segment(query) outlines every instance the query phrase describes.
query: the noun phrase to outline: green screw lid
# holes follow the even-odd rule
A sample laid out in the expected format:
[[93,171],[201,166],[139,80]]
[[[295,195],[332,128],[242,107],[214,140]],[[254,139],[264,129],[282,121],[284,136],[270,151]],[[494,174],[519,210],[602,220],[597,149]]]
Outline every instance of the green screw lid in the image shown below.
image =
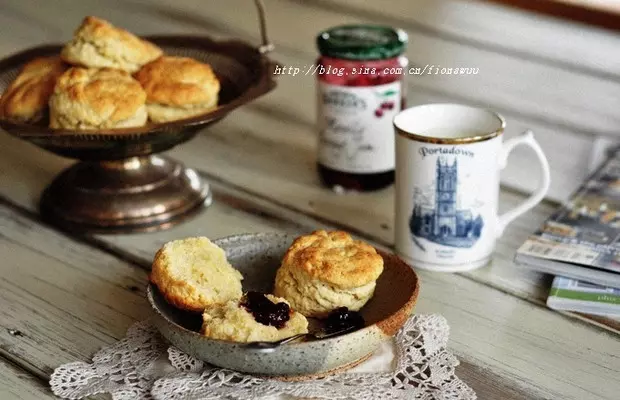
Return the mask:
[[402,30],[384,26],[364,25],[344,25],[331,28],[320,33],[317,37],[317,45],[322,55],[330,57],[353,60],[376,60],[396,57],[404,52],[408,39],[406,32]]

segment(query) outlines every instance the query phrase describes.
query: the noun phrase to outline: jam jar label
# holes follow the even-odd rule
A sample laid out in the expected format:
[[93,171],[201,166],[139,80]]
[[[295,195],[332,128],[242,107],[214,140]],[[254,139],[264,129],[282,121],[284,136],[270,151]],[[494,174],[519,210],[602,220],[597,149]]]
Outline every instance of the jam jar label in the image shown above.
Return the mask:
[[342,86],[319,82],[318,89],[318,123],[320,134],[318,157],[320,163],[325,166],[342,172],[361,173],[377,173],[392,170],[395,166],[395,140],[392,120],[401,109],[401,81],[376,86],[358,87]]

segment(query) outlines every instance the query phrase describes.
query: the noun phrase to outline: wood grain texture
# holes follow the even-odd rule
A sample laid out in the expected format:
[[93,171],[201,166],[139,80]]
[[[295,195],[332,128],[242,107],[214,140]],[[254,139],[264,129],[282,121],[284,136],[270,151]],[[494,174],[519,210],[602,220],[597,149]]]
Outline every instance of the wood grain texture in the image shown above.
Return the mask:
[[[230,118],[193,141],[191,146],[182,146],[171,153],[214,178],[241,187],[257,195],[274,200],[278,203],[294,210],[303,212],[328,221],[339,221],[350,229],[389,245],[392,241],[392,189],[380,193],[364,195],[339,196],[319,187],[313,170],[315,141],[313,129],[309,124],[295,122],[288,119],[279,120],[275,103],[288,104],[284,98],[294,96],[295,84],[293,77],[283,77],[282,88],[267,99],[283,93],[271,103],[258,103],[257,108],[236,111],[235,118]],[[540,274],[516,271],[511,262],[514,249],[552,210],[551,206],[522,219],[518,220],[499,243],[498,260],[500,266],[478,272],[474,278],[512,293],[541,302],[546,298],[548,283]],[[21,192],[13,186],[7,189],[11,197],[24,195],[16,202],[34,207],[36,198],[43,185],[41,178],[45,175],[48,183],[53,175],[53,168],[33,166],[35,172],[24,172],[38,181],[40,185],[34,192],[30,189]],[[0,169],[9,172],[11,167],[23,163],[22,150],[27,146],[9,138],[6,149],[14,155],[13,159],[5,158],[6,168]],[[54,165],[67,165],[59,158],[34,151],[33,157],[46,159]],[[549,147],[563,146],[566,142],[552,136],[542,135],[540,139],[548,138]],[[575,149],[568,148],[551,153],[575,156]],[[513,204],[521,199],[507,197],[501,204]],[[19,188],[22,176],[18,172],[12,179]],[[273,157],[274,145],[282,150],[277,158]],[[533,186],[536,181],[529,179],[523,182]],[[310,96],[310,81],[304,94]],[[578,172],[570,170],[572,180]],[[235,160],[227,154],[236,154]]]
[[[197,137],[190,146],[181,146],[170,153],[203,172],[215,183],[216,194],[221,193],[212,208],[194,220],[167,232],[139,235],[97,237],[109,247],[117,248],[133,257],[143,260],[149,259],[160,244],[171,238],[213,232],[209,229],[220,227],[223,235],[238,232],[283,229],[289,231],[302,228],[276,220],[283,212],[286,220],[305,221],[306,230],[315,228],[317,223],[303,215],[310,215],[328,224],[335,222],[340,226],[387,246],[393,243],[393,189],[369,194],[353,194],[342,196],[320,187],[313,170],[313,154],[307,150],[311,145],[307,139],[311,136],[290,135],[290,123],[273,121],[262,114],[240,110],[236,114],[245,118],[232,118],[213,128],[211,133]],[[550,283],[548,276],[513,266],[512,261],[515,250],[525,239],[556,207],[552,204],[543,204],[510,225],[498,243],[495,262],[492,267],[466,273],[469,278],[536,303],[544,305]],[[0,141],[4,157],[0,158],[0,179],[9,184],[0,186],[0,194],[15,203],[34,211],[39,194],[68,161],[37,149],[31,145],[1,134]],[[261,199],[265,200],[250,211],[261,214],[262,222],[235,210],[242,198],[251,198],[247,203],[255,204]],[[522,196],[504,191],[500,203],[500,210],[506,210],[523,200]],[[277,142],[282,157],[273,158],[273,149]],[[254,136],[258,125],[266,137]],[[228,154],[236,154],[236,160],[231,160]],[[255,113],[260,119],[250,118]],[[235,191],[234,186],[244,188]],[[301,141],[303,148],[298,147]]]
[[[320,187],[314,172],[315,135],[313,125],[314,77],[281,76],[278,90],[252,105],[238,111],[188,144],[169,153],[198,169],[214,183],[217,203],[197,218],[170,231],[141,235],[74,238],[65,236],[10,207],[0,205],[0,253],[9,255],[0,266],[0,353],[39,376],[45,376],[61,362],[89,358],[97,348],[122,336],[131,322],[149,314],[141,292],[153,253],[166,240],[199,234],[217,237],[248,231],[305,231],[320,227],[344,227],[382,246],[391,246],[393,230],[392,189],[370,194],[338,195]],[[527,127],[534,128],[552,160],[556,198],[564,196],[584,173],[592,133],[613,135],[618,121],[615,111],[618,100],[614,54],[599,67],[595,61],[570,61],[557,55],[577,40],[564,44],[554,53],[542,57],[544,45],[532,50],[533,56],[525,56],[514,37],[504,50],[491,38],[483,40],[485,29],[475,28],[465,41],[456,39],[467,20],[466,12],[454,30],[442,25],[432,32],[408,13],[408,1],[390,0],[391,7],[374,10],[369,5],[317,2],[271,0],[267,2],[270,34],[279,46],[274,56],[285,65],[311,64],[316,56],[312,38],[319,29],[346,21],[393,21],[395,9],[414,40],[410,53],[414,62],[480,62],[492,71],[468,81],[439,77],[409,80],[411,104],[441,101],[461,101],[492,106],[507,114],[510,136]],[[513,251],[556,206],[547,202],[514,223],[500,240],[493,266],[463,275],[421,274],[422,290],[417,312],[441,312],[452,325],[451,348],[463,360],[462,377],[478,390],[480,399],[534,398],[583,399],[615,399],[619,391],[620,341],[609,332],[543,307],[550,281],[542,275],[512,266]],[[195,33],[242,37],[257,43],[258,33],[251,2],[238,0],[208,4],[195,0],[176,2],[134,0],[63,2],[6,1],[0,4],[0,52],[10,52],[45,41],[65,41],[84,14],[100,15],[139,33]],[[33,213],[41,190],[70,161],[48,154],[4,134],[0,135],[0,197]],[[522,190],[535,186],[527,153],[515,153],[515,164],[505,172],[503,180]],[[519,194],[503,192],[500,206],[505,209],[524,199]],[[443,0],[436,7],[457,21],[458,17],[445,10],[467,9]],[[499,12],[500,7],[471,2],[472,10]],[[616,42],[600,34],[602,48]],[[583,43],[597,35],[589,31]],[[23,336],[9,335],[10,330],[22,332]]]
[[482,368],[476,365],[460,359],[459,378],[466,382],[476,393],[479,400],[497,400],[496,398],[490,397],[501,390],[502,395],[501,400],[538,400],[541,398],[531,392],[519,390],[517,385],[513,386],[502,386],[506,380],[495,374],[493,370],[486,368]]
[[[142,291],[146,280],[145,272],[111,256],[42,226],[6,207],[0,207],[0,253],[9,255],[0,266],[0,302],[9,306],[0,308],[0,347],[6,356],[25,360],[40,372],[47,374],[60,363],[78,359],[86,359],[101,346],[122,336],[132,321],[146,317],[149,313]],[[620,371],[620,363],[615,355],[620,351],[620,341],[606,333],[551,312],[457,275],[421,273],[422,287],[417,313],[438,312],[445,316],[452,326],[450,348],[467,362],[477,365],[476,380],[484,379],[484,370],[493,369],[499,385],[480,398],[502,398],[502,390],[524,392],[523,397],[581,399],[587,394],[589,399],[613,399],[620,387],[613,379]],[[580,342],[587,338],[589,348],[585,352]],[[18,330],[22,335],[10,335],[8,330]]]
[[533,2],[524,0],[491,0],[496,2],[509,5],[514,7],[548,15],[602,27],[610,30],[620,31],[620,7],[611,0],[602,1],[598,0],[541,0]]
[[[464,101],[482,104],[501,110],[514,110],[525,116],[543,121],[568,124],[584,132],[612,135],[616,135],[620,120],[614,112],[620,103],[620,99],[617,95],[620,83],[614,80],[591,76],[539,63],[535,61],[468,46],[445,39],[432,36],[423,31],[410,29],[411,40],[406,53],[414,65],[430,65],[446,67],[479,67],[479,75],[458,76],[427,74],[408,77],[416,87],[444,94]],[[297,51],[306,56],[305,63],[310,64],[316,59],[315,36],[320,29],[345,23],[357,23],[380,22],[374,18],[362,17],[332,9],[323,9],[310,2],[279,0],[270,0],[266,2],[269,12],[269,26],[270,36],[278,48]],[[248,6],[246,0],[233,0],[205,10],[201,2],[187,0],[176,14],[180,16],[183,9],[192,17],[185,17],[185,21],[195,23],[202,21],[205,26],[213,25],[215,20],[231,27],[230,33],[256,37],[256,26],[250,22],[248,13],[235,12]],[[411,5],[407,12],[416,13],[415,5]],[[159,6],[162,11],[166,10],[165,6]]]
[[[511,55],[518,58],[525,58],[586,74],[617,78],[620,74],[620,57],[614,49],[620,44],[620,37],[617,33],[518,9],[502,5],[503,0],[494,1],[464,0],[390,0],[388,7],[382,3],[363,0],[314,0],[325,8],[340,7],[342,11],[374,19],[381,18],[381,21],[415,31],[422,30],[429,34],[468,46],[481,48],[502,54]],[[534,7],[543,1],[522,1]]]
[[[489,106],[503,113],[508,122],[507,137],[513,136],[528,128],[533,129],[550,159],[552,171],[552,185],[548,196],[557,200],[565,200],[586,174],[593,137],[586,132],[595,133],[590,124],[605,119],[601,114],[588,119],[588,127],[572,124],[570,118],[583,116],[587,109],[613,105],[617,99],[604,100],[604,92],[596,92],[596,97],[590,101],[579,88],[583,84],[590,88],[595,87],[579,80],[565,82],[554,72],[564,66],[544,66],[539,79],[532,79],[521,72],[520,53],[511,57],[499,52],[495,55],[512,67],[490,66],[497,80],[488,84],[494,88],[482,90],[494,98],[512,93],[503,89],[503,85],[510,84],[524,91],[529,84],[535,91],[516,96],[514,104],[493,102],[471,95],[475,92],[466,88],[470,83],[481,89],[476,79],[488,80],[485,74],[474,77],[449,77],[447,90],[425,84],[429,77],[409,77],[409,105],[433,102],[463,102],[485,107]],[[10,19],[5,26],[16,26],[7,31],[7,39],[0,42],[0,52],[12,52],[47,41],[65,41],[75,27],[68,20],[79,21],[85,13],[97,14],[140,33],[199,33],[220,36],[238,36],[257,44],[257,29],[253,10],[245,0],[237,0],[233,7],[204,7],[203,2],[190,0],[175,3],[174,7],[160,1],[144,3],[137,1],[96,2],[89,0],[63,7],[64,2],[32,6],[31,2],[3,2],[3,11]],[[367,20],[375,15],[378,22],[394,23],[392,13],[415,20],[409,28],[413,39],[419,36],[419,14],[432,16],[436,10],[438,19],[447,18],[446,29],[465,24],[452,21],[459,15],[472,24],[462,2],[451,4],[438,3],[437,10],[425,2],[416,3],[416,13],[409,12],[409,1],[390,0],[390,7],[382,7],[381,12],[370,7],[369,2],[364,6],[354,3],[357,14],[348,8],[336,13],[330,8],[309,6],[314,3],[292,4],[272,0],[267,2],[269,31],[278,46],[274,57],[284,65],[302,66],[311,64],[317,56],[313,37],[320,28],[347,20],[345,14],[358,15],[354,21]],[[271,116],[307,125],[304,130],[314,137],[315,76],[280,76],[277,90],[250,107],[269,112]],[[536,165],[527,149],[517,149],[502,177],[503,183],[520,190],[531,191],[538,183],[530,177],[536,174]],[[464,27],[430,46],[436,52],[442,54],[459,54],[452,48],[445,48],[443,41],[461,49],[473,48],[477,52],[483,51],[473,44],[454,42],[454,35],[463,35]],[[480,19],[497,20],[501,12],[481,7],[477,1],[467,5],[474,14],[482,12]],[[564,89],[552,92],[561,102],[549,101],[537,91],[549,82],[556,82]],[[566,118],[549,118],[548,109],[566,101],[578,102],[565,111]],[[310,22],[292,27],[286,12],[304,16],[304,20],[320,19],[325,26]],[[509,32],[520,32],[519,24],[525,24],[524,17],[513,21],[499,21],[513,27]],[[518,103],[524,102],[537,111],[536,115],[524,113]],[[412,48],[412,62],[418,64],[424,60],[420,52]],[[287,130],[294,139],[302,134],[296,123]],[[591,49],[585,42],[574,39],[560,43],[582,43],[577,48]],[[543,29],[533,37],[549,38],[548,32]],[[477,36],[496,37],[493,31],[485,31]],[[592,36],[593,43],[608,43],[602,38]],[[469,62],[478,62],[478,56],[466,56]],[[466,97],[453,91],[465,87]],[[564,90],[579,90],[579,95],[572,95]],[[245,13],[232,12],[245,7],[249,10]],[[537,72],[536,61],[528,61]],[[565,38],[571,29],[561,30]],[[608,87],[616,98],[613,85]],[[485,48],[489,54],[495,50]],[[545,24],[533,24],[541,28]]]
[[[494,302],[515,301],[511,295],[500,293],[489,288],[480,289],[480,285],[472,281],[466,280],[458,285],[466,285],[460,292],[454,292],[460,279],[454,275],[423,274],[421,279],[424,283],[421,298],[430,302],[421,311],[427,310],[444,314],[459,330],[466,325],[470,329],[475,329],[482,321],[478,321],[472,325],[469,314],[460,308],[453,310],[452,303],[459,303],[463,301],[487,303],[487,299],[494,298],[487,306],[477,305],[486,311],[488,307],[495,308]],[[547,282],[538,280],[539,275],[533,274],[520,275],[521,271],[515,269],[510,262],[516,241],[518,244],[530,231],[532,227],[526,225],[521,232],[508,229],[505,238],[515,241],[501,244],[498,253],[498,259],[492,268],[484,269],[469,274],[470,279],[479,279],[498,288],[503,292],[512,293],[531,298],[537,299],[542,303],[548,289]],[[211,209],[189,224],[180,225],[175,231],[169,231],[152,234],[127,237],[120,239],[116,237],[109,238],[104,236],[97,239],[118,247],[125,252],[135,255],[137,260],[144,265],[148,265],[149,259],[160,243],[175,238],[191,235],[195,233],[196,227],[202,226],[209,227],[209,224],[202,223],[210,216]],[[462,357],[466,357],[472,352],[477,354],[489,344],[480,343],[475,350],[470,350],[471,342],[477,334],[472,332],[462,338],[459,344],[452,344]],[[470,361],[487,368],[503,371],[497,366],[512,362],[502,361],[504,356],[498,354],[493,357],[482,355],[477,359]],[[535,322],[542,326],[550,321],[544,322],[546,315],[550,313],[554,315],[553,326],[562,325],[568,323],[566,319],[547,310],[536,308],[541,315],[540,320]],[[254,211],[270,219],[275,215],[281,214],[278,207],[268,203],[269,205],[257,206]],[[12,171],[17,173],[11,181],[15,181],[21,176],[37,175],[27,170],[23,173],[8,168],[11,164],[11,158],[4,158],[10,163],[0,170],[7,172]],[[482,331],[493,331],[497,325],[503,324],[492,317],[485,315],[482,320],[492,318],[491,322],[481,325]],[[29,146],[25,144],[16,142],[10,147],[25,159],[33,159],[33,157],[23,157]],[[306,219],[306,223],[299,226],[300,231],[312,229],[317,226],[312,224],[312,220]],[[523,333],[522,320],[517,318],[514,325],[502,329],[514,329],[518,327]],[[219,236],[215,225],[207,234],[214,236]],[[510,345],[521,349],[525,346],[521,343],[514,343]],[[521,304],[518,308],[528,309],[532,306]],[[531,363],[537,356],[536,351],[530,357]],[[510,373],[521,376],[525,371],[513,372]],[[22,192],[21,196],[27,197],[29,190]],[[532,219],[531,224],[539,222],[530,214]],[[456,334],[455,340],[459,340],[460,335],[463,331]],[[461,299],[465,295],[469,295],[469,300]],[[501,319],[512,319],[507,314]],[[446,293],[453,293],[449,297],[444,298]],[[343,197],[332,195],[338,200]],[[51,173],[51,168],[43,168]],[[513,195],[516,200],[522,197]],[[237,193],[235,197],[239,197],[243,194]],[[294,219],[294,214],[287,217]],[[509,311],[514,304],[507,307]],[[12,165],[28,165],[16,163]],[[541,333],[537,338],[544,337]],[[503,257],[502,251],[507,252]],[[289,210],[290,215],[295,212]],[[258,147],[252,144],[253,149]],[[557,321],[559,317],[563,322]],[[540,381],[538,385],[544,386]],[[501,246],[506,246],[503,251]],[[519,341],[518,336],[515,340]]]
[[0,358],[0,399],[13,400],[29,400],[52,399],[56,398],[46,385],[28,372],[7,361]]
[[[123,238],[113,237],[102,237],[98,239],[117,247],[125,252],[135,255],[136,259],[143,265],[147,265],[151,256],[162,242],[171,239],[195,234],[197,227],[207,227],[208,231],[204,233],[214,236],[220,236],[218,229],[226,230],[231,228],[227,224],[219,225],[211,225],[207,223],[209,216],[219,212],[212,209],[200,215],[200,217],[190,223],[181,225],[175,230],[146,235],[141,235]],[[50,175],[55,171],[49,166],[54,164],[48,162],[48,166],[41,167],[37,163],[42,161],[47,156],[35,157],[28,156],[24,158],[25,154],[36,154],[39,150],[33,150],[29,145],[16,141],[9,146],[2,146],[6,148],[11,148],[17,154],[21,155],[21,160],[37,160],[32,162],[31,166],[27,163],[19,162],[17,158],[6,157],[2,158],[7,162],[0,170],[5,174],[3,178],[3,182],[19,182],[19,177],[41,176],[36,171],[46,170]],[[544,282],[539,283],[535,278],[536,274],[532,275],[531,281],[509,277],[505,277],[499,280],[495,274],[499,271],[504,271],[508,273],[517,273],[519,272],[510,266],[510,255],[506,255],[506,263],[497,265],[490,269],[479,270],[479,273],[490,276],[482,278],[491,280],[491,284],[502,287],[502,291],[513,291],[522,295],[537,284],[542,284],[536,290],[540,299],[544,298],[547,289]],[[450,302],[461,302],[460,294],[455,298],[443,299],[444,287],[454,291],[455,284],[451,280],[458,280],[457,276],[427,274],[422,276],[423,282],[441,280],[432,287],[427,286],[430,291],[429,298],[435,297],[428,306],[428,311],[441,312],[445,315],[451,309]],[[480,290],[475,283],[466,281],[464,285],[469,285],[469,289],[463,289],[464,293],[470,291],[471,300],[476,299],[484,302],[485,295],[489,298],[497,296],[496,291],[489,289]],[[267,206],[256,206],[254,213],[258,212],[268,220],[274,215],[282,215],[278,208],[271,204]],[[446,315],[454,326],[468,326],[470,323],[466,313],[459,316],[459,311]],[[462,338],[462,342],[458,345],[454,345],[461,355],[466,356],[469,352],[468,348],[471,344],[467,342],[477,334],[471,333],[470,339]],[[13,189],[12,194],[23,199],[36,190],[15,190],[20,185],[9,185]],[[485,365],[485,368],[493,368],[488,365],[498,361],[503,357],[498,355],[496,359],[492,361],[483,356],[484,362],[477,360],[472,361],[479,365]],[[312,220],[305,219],[307,224],[301,224],[299,230],[307,230],[312,229],[317,225],[312,225]],[[53,249],[64,248],[62,244],[45,239]],[[58,161],[57,168],[64,164],[61,159],[51,156],[53,160]],[[34,182],[34,186],[41,186],[45,183],[45,179]],[[526,235],[530,229],[526,227],[521,234]],[[6,226],[13,232],[19,232],[14,227]],[[513,297],[499,293],[507,300]],[[550,311],[540,309],[539,311],[544,315]],[[493,330],[489,325],[483,325],[485,329]],[[39,264],[45,261],[34,260],[35,264]],[[3,139],[8,139],[10,143],[14,140],[4,136]],[[422,299],[426,298],[423,287]],[[506,289],[506,284],[511,284],[510,289]],[[505,244],[512,251],[511,244]],[[16,169],[17,165],[21,166],[22,170]],[[530,308],[522,303],[521,307]],[[237,193],[235,197],[240,197],[241,193]],[[28,255],[24,259],[32,260]],[[294,218],[294,215],[289,215],[288,218]],[[69,336],[76,333],[68,332]],[[236,221],[243,221],[242,217]],[[290,227],[292,232],[295,227]],[[12,175],[14,179],[8,179]],[[507,232],[507,236],[513,234]],[[120,330],[124,330],[125,324]],[[437,308],[434,304],[439,303]],[[522,343],[517,346],[523,347]],[[97,264],[96,268],[101,269]],[[456,317],[457,321],[452,322]],[[499,324],[497,321],[492,324]],[[23,184],[27,183],[22,180]]]

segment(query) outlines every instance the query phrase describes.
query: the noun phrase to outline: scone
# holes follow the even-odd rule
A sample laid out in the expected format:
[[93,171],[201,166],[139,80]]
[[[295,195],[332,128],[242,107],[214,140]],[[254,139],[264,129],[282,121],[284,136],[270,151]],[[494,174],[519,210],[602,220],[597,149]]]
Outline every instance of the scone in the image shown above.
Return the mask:
[[135,76],[144,88],[147,94],[147,109],[151,120],[155,122],[166,122],[191,117],[205,112],[217,106],[220,83],[210,66],[190,58],[182,57],[170,57],[164,56],[144,66]]
[[89,69],[74,67],[68,70],[58,79],[49,103],[50,107],[50,127],[55,128],[77,129],[118,128],[136,127],[144,125],[148,119],[145,104],[146,94],[138,82],[125,72],[113,69]]
[[154,259],[150,276],[150,281],[157,286],[159,290],[167,301],[179,308],[191,311],[201,312],[210,305],[238,299],[242,296],[241,280],[242,276],[239,271],[233,268],[227,260],[224,250],[213,243],[206,237],[196,237],[168,242],[158,251]]
[[361,241],[355,240],[347,233],[340,231],[329,232],[317,231],[311,234],[297,238],[288,250],[276,275],[274,294],[286,299],[292,307],[307,317],[322,318],[335,309],[341,307],[345,307],[357,312],[373,295],[377,279],[383,271],[383,259],[372,246]]
[[[271,295],[265,295],[251,291],[241,299],[230,301],[224,304],[213,305],[205,308],[203,315],[203,323],[201,333],[209,338],[239,342],[270,341],[275,341],[299,334],[308,333],[308,322],[305,317],[298,312],[291,310],[285,300]],[[282,309],[286,316],[286,320],[279,323],[270,322],[268,318],[256,316],[256,310],[251,307],[253,302],[255,307],[257,302],[265,302],[275,309]],[[248,301],[248,297],[253,297],[254,301]]]
[[125,30],[116,27],[104,20],[91,16],[87,16],[75,32],[71,41],[64,46],[60,56],[68,63],[91,68],[113,68],[122,70],[132,73],[140,69],[140,67],[162,55],[162,50],[153,44],[140,38]]
[[48,102],[58,78],[67,68],[67,67],[58,56],[37,58],[27,63],[16,78],[7,88],[0,99],[0,115],[4,118],[19,122],[24,122],[33,123],[44,119],[47,114]]

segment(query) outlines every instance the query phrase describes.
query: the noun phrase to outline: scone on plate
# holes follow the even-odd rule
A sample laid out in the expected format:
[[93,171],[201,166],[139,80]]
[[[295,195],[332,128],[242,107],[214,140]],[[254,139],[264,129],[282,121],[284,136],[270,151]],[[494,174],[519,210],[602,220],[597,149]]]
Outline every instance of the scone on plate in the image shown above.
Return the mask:
[[147,109],[151,120],[155,122],[166,122],[195,116],[217,107],[220,84],[215,74],[209,65],[190,58],[164,56],[144,66],[135,76],[144,88],[147,94]]
[[224,250],[205,237],[196,237],[168,242],[158,251],[154,259],[150,276],[150,281],[157,286],[159,290],[167,301],[179,308],[191,311],[202,312],[207,306],[219,303],[225,303],[230,300],[238,300],[242,295],[242,289],[241,284],[242,276],[240,272],[233,268],[227,260]]
[[147,114],[145,104],[146,95],[140,84],[127,73],[123,71],[112,69],[87,69],[79,67],[73,67],[68,70],[58,79],[49,103],[50,107],[50,128],[80,129],[123,128],[143,126],[147,120]]
[[239,342],[270,341],[275,341],[299,334],[308,333],[308,322],[304,316],[290,308],[286,300],[268,294],[264,295],[256,292],[249,292],[242,299],[230,301],[224,304],[213,305],[205,308],[203,315],[203,322],[201,333],[209,338]]
[[364,306],[374,293],[377,279],[383,271],[383,259],[371,245],[355,239],[345,232],[339,231],[328,232],[324,231],[316,231],[311,234],[299,237],[290,246],[276,275],[274,294],[286,299],[292,307],[307,317],[323,318],[330,312],[340,307],[345,307],[356,312]]
[[67,68],[67,65],[57,56],[45,57],[37,58],[27,63],[16,78],[7,88],[0,99],[0,116],[13,121],[32,123],[40,121],[46,117],[48,108],[48,102],[58,78]]
[[65,45],[60,55],[66,62],[86,67],[101,68],[105,67],[123,70],[132,73],[139,70],[141,66],[155,59],[163,54],[162,50],[155,45],[138,37],[127,31],[114,26],[108,22],[93,16],[87,16],[75,32],[71,41]]

